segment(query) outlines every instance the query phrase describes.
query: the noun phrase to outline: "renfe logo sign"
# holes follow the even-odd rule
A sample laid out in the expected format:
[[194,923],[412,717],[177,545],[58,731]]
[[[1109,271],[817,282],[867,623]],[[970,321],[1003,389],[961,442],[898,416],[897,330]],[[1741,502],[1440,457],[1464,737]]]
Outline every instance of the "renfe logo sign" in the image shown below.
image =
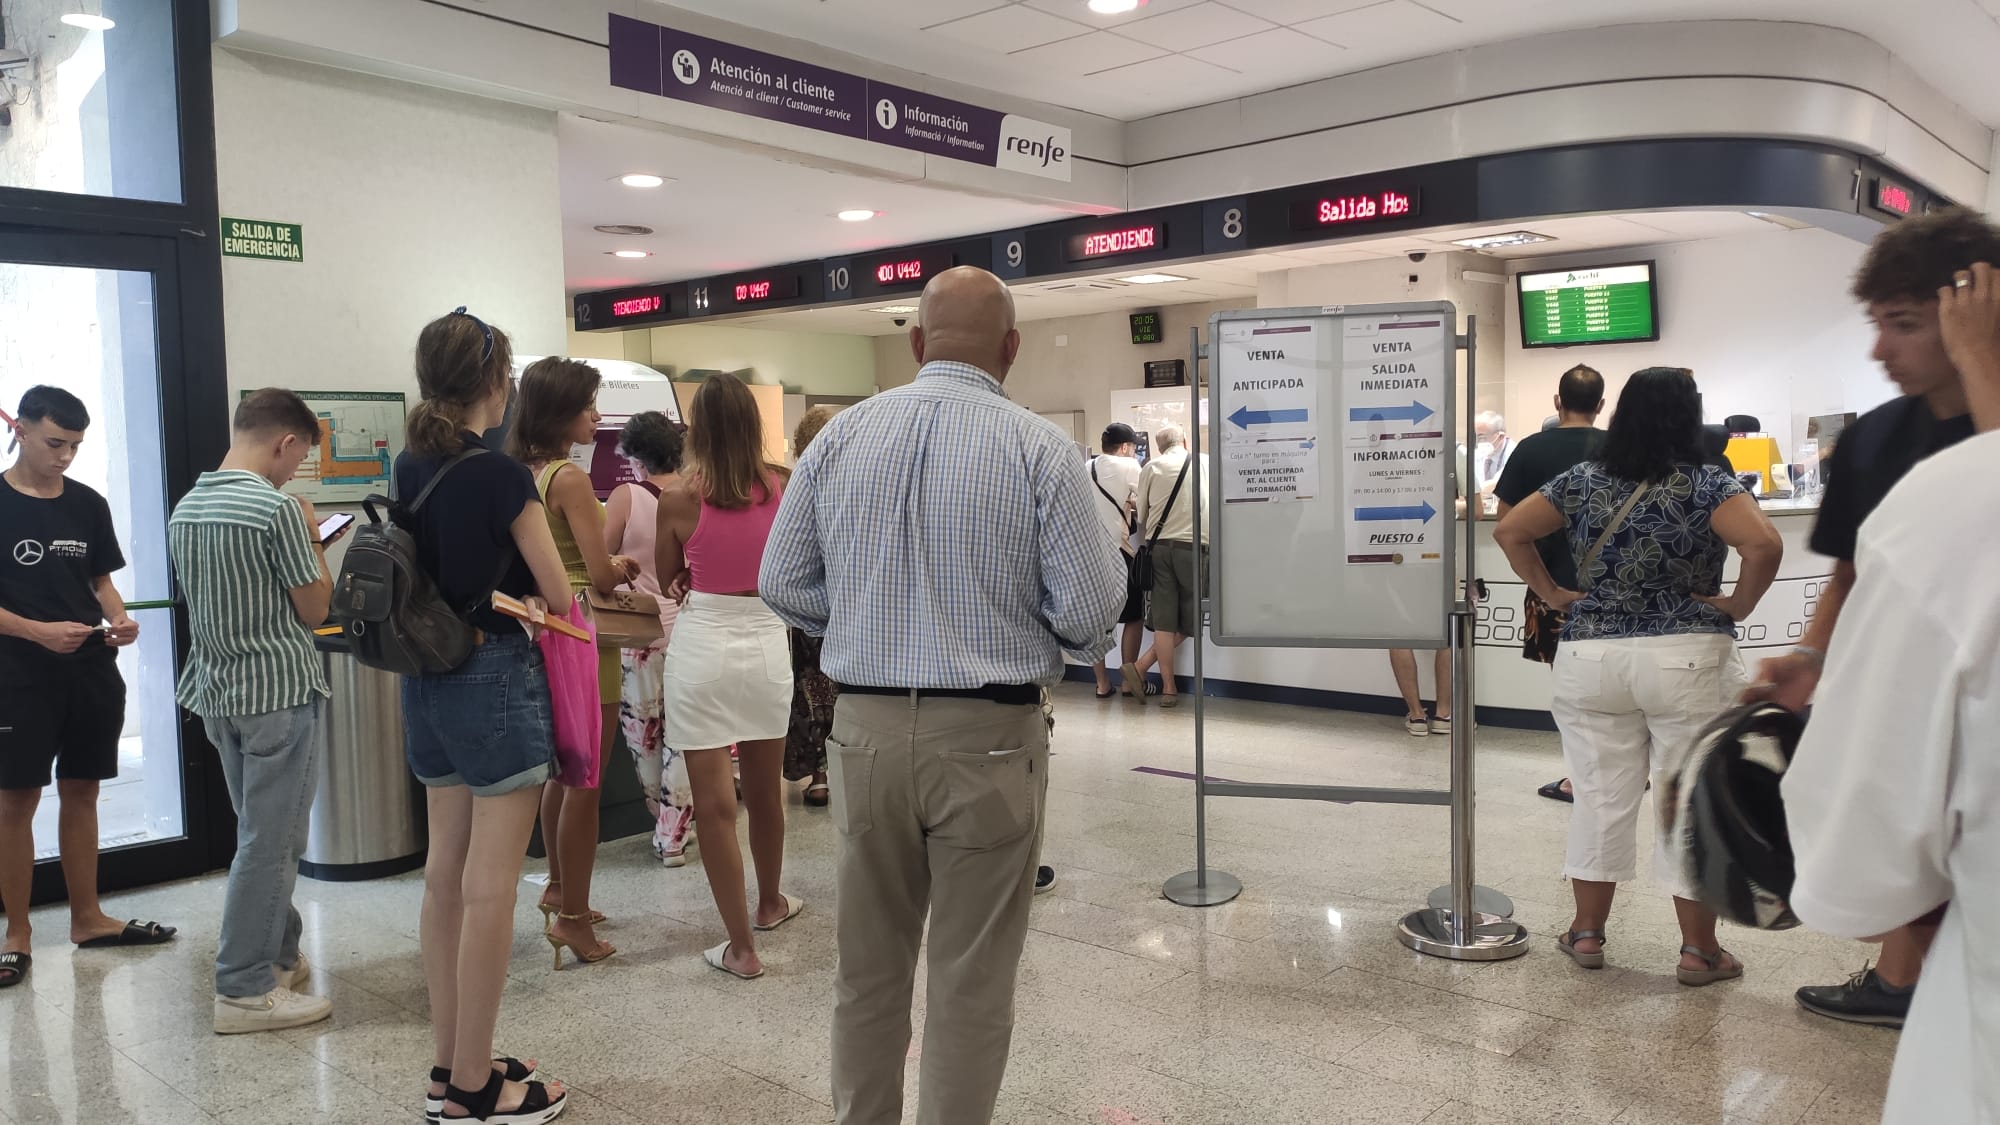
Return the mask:
[[1066,128],[617,15],[609,18],[610,80],[613,86],[943,157],[1063,181],[1071,180],[1072,133]]

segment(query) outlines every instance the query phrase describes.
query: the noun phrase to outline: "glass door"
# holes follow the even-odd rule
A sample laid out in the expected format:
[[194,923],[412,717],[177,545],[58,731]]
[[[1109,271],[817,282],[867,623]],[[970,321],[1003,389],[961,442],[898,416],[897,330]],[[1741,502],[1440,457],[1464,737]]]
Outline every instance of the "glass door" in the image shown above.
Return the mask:
[[[121,653],[118,662],[128,688],[117,778],[103,785],[98,812],[103,884],[108,888],[195,874],[208,866],[210,840],[190,837],[191,824],[207,834],[220,826],[207,823],[206,746],[175,705],[174,692],[184,643],[166,548],[166,524],[174,482],[187,480],[184,430],[167,425],[184,411],[164,389],[184,386],[172,358],[181,353],[165,336],[176,322],[172,241],[144,237],[0,234],[0,407],[12,413],[26,389],[37,384],[57,385],[83,400],[91,421],[68,476],[106,497],[128,566],[111,577],[140,627],[139,642]],[[34,825],[37,854],[36,899],[59,892],[56,856],[58,804],[53,786],[45,794]]]

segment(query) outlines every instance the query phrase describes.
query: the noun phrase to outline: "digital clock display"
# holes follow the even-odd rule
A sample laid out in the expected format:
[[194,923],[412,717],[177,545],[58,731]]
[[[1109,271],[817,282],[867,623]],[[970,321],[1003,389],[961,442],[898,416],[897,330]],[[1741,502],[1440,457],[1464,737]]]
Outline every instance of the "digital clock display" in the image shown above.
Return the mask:
[[658,312],[664,306],[664,297],[655,294],[614,301],[611,305],[612,315],[617,318],[623,318]]
[[1145,225],[1124,227],[1112,230],[1076,234],[1069,237],[1067,244],[1067,255],[1070,261],[1082,261],[1159,249],[1166,246],[1166,228],[1163,222]]
[[1902,217],[1907,217],[1915,213],[1917,206],[1915,193],[1910,188],[1886,179],[1877,179],[1874,184],[1873,201],[1875,208]]
[[1413,217],[1421,213],[1421,193],[1415,190],[1406,192],[1392,189],[1384,189],[1379,191],[1331,195],[1295,202],[1291,208],[1291,225],[1294,230],[1319,230],[1331,227],[1368,223]]

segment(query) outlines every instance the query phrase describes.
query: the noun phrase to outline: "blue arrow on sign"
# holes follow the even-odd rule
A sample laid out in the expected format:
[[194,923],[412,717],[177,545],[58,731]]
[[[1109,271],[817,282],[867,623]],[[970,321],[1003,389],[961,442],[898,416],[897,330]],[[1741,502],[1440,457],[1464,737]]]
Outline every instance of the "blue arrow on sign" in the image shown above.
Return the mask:
[[1241,428],[1247,429],[1251,426],[1286,423],[1303,423],[1309,421],[1309,411],[1305,409],[1254,411],[1247,407],[1241,407],[1229,416],[1229,421]]
[[1395,421],[1406,421],[1413,424],[1425,420],[1436,412],[1422,403],[1413,401],[1408,407],[1366,407],[1350,408],[1350,422]]
[[1416,506],[1388,506],[1355,508],[1355,518],[1359,521],[1400,521],[1413,520],[1428,523],[1439,511],[1426,501]]

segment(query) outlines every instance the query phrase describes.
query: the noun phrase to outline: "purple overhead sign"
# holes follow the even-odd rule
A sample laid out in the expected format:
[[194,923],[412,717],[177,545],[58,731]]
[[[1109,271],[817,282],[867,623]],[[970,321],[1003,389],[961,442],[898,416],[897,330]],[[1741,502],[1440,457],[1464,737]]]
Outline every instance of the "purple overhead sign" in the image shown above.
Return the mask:
[[1071,134],[1069,129],[613,14],[609,17],[610,77],[613,86],[897,147],[1068,182],[1071,178]]

